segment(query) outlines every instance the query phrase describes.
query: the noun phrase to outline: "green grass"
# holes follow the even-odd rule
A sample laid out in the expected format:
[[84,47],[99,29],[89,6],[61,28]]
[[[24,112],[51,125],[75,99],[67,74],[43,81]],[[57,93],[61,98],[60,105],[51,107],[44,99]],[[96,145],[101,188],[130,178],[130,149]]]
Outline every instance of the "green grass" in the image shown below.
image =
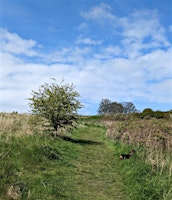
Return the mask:
[[[171,200],[172,198],[172,181],[170,177],[169,178],[168,170],[164,170],[163,173],[160,173],[156,166],[152,167],[151,163],[146,162],[139,157],[139,154],[136,153],[136,154],[132,156],[129,160],[124,160],[117,165],[117,170],[121,170],[120,171],[122,178],[123,184],[126,185],[126,192],[128,195],[128,199],[135,200]],[[121,151],[125,152],[129,152],[133,147],[134,146],[129,146],[116,142],[114,147],[117,154],[121,152]]]
[[[0,136],[0,199],[4,200],[11,199],[52,200],[56,199],[65,200],[90,200],[94,199],[99,200],[163,200],[172,200],[172,192],[171,188],[172,182],[171,177],[165,169],[161,173],[149,163],[139,157],[139,152],[128,160],[119,160],[120,153],[128,153],[134,146],[123,144],[119,141],[115,140],[111,140],[106,137],[106,129],[102,124],[101,119],[97,117],[82,118],[79,127],[63,137],[52,138],[50,135],[34,134],[18,134],[16,129],[14,136],[10,128],[10,137],[7,132],[3,132]],[[8,127],[12,127],[11,123],[7,123]],[[141,151],[141,149],[136,150]]]
[[121,179],[115,169],[115,161],[112,149],[104,142],[105,138],[104,139],[105,128],[83,125],[73,132],[72,137],[54,138],[37,135],[25,135],[22,137],[12,137],[7,140],[1,136],[1,142],[0,146],[1,160],[0,170],[1,174],[0,187],[0,194],[1,199],[8,199],[10,195],[14,199],[18,190],[21,190],[19,192],[18,199],[21,195],[21,199],[45,200],[52,199],[67,199],[71,200],[76,199],[123,199],[124,193],[122,192],[123,186]]

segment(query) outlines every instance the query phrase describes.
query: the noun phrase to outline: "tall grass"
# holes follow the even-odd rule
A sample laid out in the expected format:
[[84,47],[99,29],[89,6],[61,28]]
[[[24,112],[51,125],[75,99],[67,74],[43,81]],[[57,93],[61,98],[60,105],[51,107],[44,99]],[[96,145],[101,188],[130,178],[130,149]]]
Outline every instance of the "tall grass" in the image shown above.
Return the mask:
[[[128,165],[122,167],[130,173],[128,177],[133,184],[136,188],[135,192],[142,191],[140,194],[144,193],[143,198],[140,195],[139,199],[145,199],[144,195],[152,190],[153,190],[152,196],[148,195],[150,197],[147,199],[172,199],[172,191],[171,187],[172,183],[172,159],[171,155],[172,147],[172,123],[171,119],[157,119],[153,118],[147,119],[139,119],[136,117],[131,116],[133,115],[127,116],[115,116],[105,118],[104,121],[107,127],[107,131],[106,134],[108,138],[114,139],[117,143],[121,143],[129,148],[135,148],[137,153],[137,160],[135,160],[133,164],[132,171],[135,171],[137,173],[131,173],[131,169],[128,169]],[[144,187],[139,188],[142,184]],[[130,191],[134,192],[132,189]]]
[[29,121],[30,119],[30,115],[26,114],[8,113],[0,113],[0,135],[4,134],[8,134],[8,136],[16,135],[20,136],[24,134],[31,134],[32,132],[32,130],[30,128]]
[[[118,165],[120,173],[123,178],[123,182],[126,186],[126,192],[128,195],[128,200],[171,200],[172,198],[172,191],[171,189],[172,181],[168,179],[168,175],[164,170],[162,174],[158,174],[160,173],[156,171],[156,169],[152,170],[152,167],[150,163],[146,162],[139,157],[138,152],[136,154],[131,157],[131,158],[126,160],[122,160]],[[115,142],[115,148],[117,153],[120,154],[122,150],[122,152],[128,152],[135,146],[129,146],[122,144],[119,142]]]

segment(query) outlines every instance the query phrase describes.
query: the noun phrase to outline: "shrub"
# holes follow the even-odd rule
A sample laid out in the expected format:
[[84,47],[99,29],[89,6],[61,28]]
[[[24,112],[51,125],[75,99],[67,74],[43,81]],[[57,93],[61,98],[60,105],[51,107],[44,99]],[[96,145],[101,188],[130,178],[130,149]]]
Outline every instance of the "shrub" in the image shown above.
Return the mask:
[[61,128],[66,127],[70,127],[74,126],[77,119],[77,109],[82,108],[81,104],[77,98],[79,95],[75,90],[74,92],[74,88],[73,84],[69,85],[70,84],[65,84],[62,80],[61,84],[56,84],[58,83],[54,82],[50,84],[46,83],[40,86],[38,92],[34,91],[32,91],[32,96],[33,97],[29,98],[30,102],[30,106],[34,115],[39,117],[39,119],[47,120],[50,123],[46,125],[48,125],[54,129],[56,133]]
[[146,108],[146,110],[145,108],[141,114],[141,117],[144,118],[149,119],[153,117],[154,115],[154,111],[152,109],[148,108]]
[[154,117],[158,119],[162,118],[166,118],[166,114],[164,112],[160,111],[155,111],[154,113]]

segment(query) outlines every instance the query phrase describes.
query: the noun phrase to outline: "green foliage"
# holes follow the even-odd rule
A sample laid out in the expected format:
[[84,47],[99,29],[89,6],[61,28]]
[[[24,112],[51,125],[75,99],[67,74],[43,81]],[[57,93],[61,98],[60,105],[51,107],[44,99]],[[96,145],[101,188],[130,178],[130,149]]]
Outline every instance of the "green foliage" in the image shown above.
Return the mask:
[[168,114],[164,112],[160,111],[155,111],[154,113],[154,117],[158,119],[165,118],[169,117],[168,116]]
[[113,102],[109,105],[110,109],[110,113],[123,113],[123,109],[124,111],[122,104],[117,102]]
[[153,109],[147,108],[143,110],[142,115],[141,113],[142,118],[147,118],[148,119],[154,116],[154,111],[152,110]]
[[110,109],[109,104],[110,106],[111,102],[109,99],[102,99],[99,105],[98,112],[100,114],[110,113]]
[[65,127],[69,127],[73,126],[76,121],[77,117],[77,109],[81,108],[81,104],[78,99],[79,95],[74,89],[74,88],[73,84],[65,84],[63,80],[60,84],[55,83],[57,82],[53,82],[50,84],[46,83],[40,86],[39,90],[37,91],[32,91],[32,96],[33,97],[29,98],[30,102],[30,106],[34,115],[41,118],[41,119],[45,119],[49,122],[48,126],[53,127],[56,132],[60,128]]
[[122,104],[116,102],[112,102],[108,99],[102,99],[102,100],[99,105],[98,112],[100,114],[108,114],[117,113],[121,113],[123,112],[123,108]]
[[135,113],[137,111],[135,105],[131,102],[126,102],[120,103],[116,102],[112,102],[108,99],[102,99],[99,105],[98,112],[98,114],[102,115],[103,114],[123,114],[121,113],[126,114]]
[[123,109],[123,113],[126,114],[136,113],[137,111],[136,107],[135,106],[132,102],[124,102],[122,103]]
[[140,113],[140,117],[143,118],[147,119],[154,118],[158,119],[165,118],[169,118],[170,114],[169,116],[170,112],[165,112],[157,110],[158,111],[153,111],[153,110],[149,108],[145,108],[147,109],[144,109],[142,113]]

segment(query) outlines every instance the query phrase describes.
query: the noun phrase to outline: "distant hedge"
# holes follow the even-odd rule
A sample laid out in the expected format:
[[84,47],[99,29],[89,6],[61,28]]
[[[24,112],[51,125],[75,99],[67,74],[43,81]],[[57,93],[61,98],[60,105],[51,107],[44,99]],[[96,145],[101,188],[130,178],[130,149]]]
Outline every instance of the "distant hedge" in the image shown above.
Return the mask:
[[169,118],[170,114],[169,116],[169,112],[165,112],[157,110],[158,111],[153,111],[153,110],[149,108],[145,108],[147,109],[144,109],[142,113],[138,113],[140,114],[136,116],[138,116],[143,119],[143,118],[146,119],[153,118],[160,119],[165,118]]

